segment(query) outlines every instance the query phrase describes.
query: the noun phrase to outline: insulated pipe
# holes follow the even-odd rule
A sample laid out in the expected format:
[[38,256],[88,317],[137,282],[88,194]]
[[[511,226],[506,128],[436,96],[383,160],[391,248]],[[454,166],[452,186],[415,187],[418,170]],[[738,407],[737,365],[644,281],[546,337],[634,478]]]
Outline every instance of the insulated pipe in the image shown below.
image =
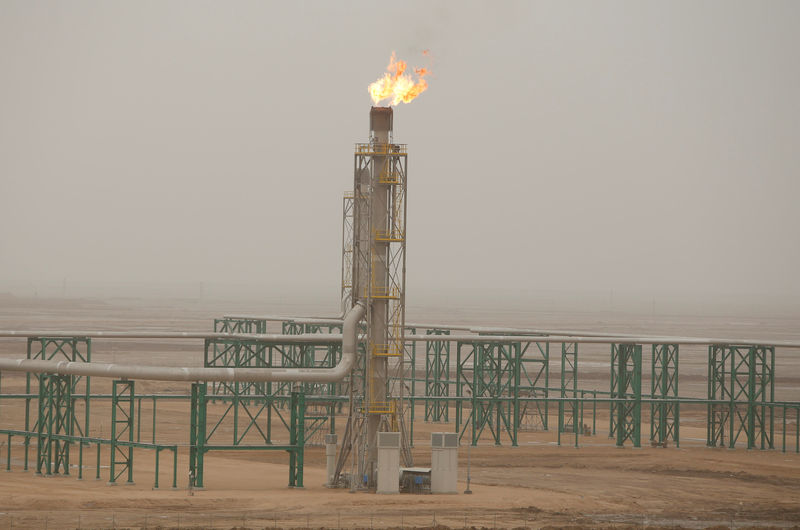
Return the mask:
[[[527,341],[523,339],[534,339],[527,342],[575,342],[604,344],[605,343],[669,343],[693,345],[727,344],[773,346],[787,348],[800,348],[800,341],[755,340],[751,339],[691,337],[681,336],[662,336],[586,331],[490,327],[481,327],[461,325],[406,322],[406,328],[427,329],[441,329],[474,333],[478,335],[405,335],[406,341],[460,341],[489,340],[502,342]],[[257,319],[272,321],[290,320],[294,322],[306,324],[340,324],[342,319],[336,318],[297,317],[238,315],[226,315],[226,318]]]
[[169,381],[261,382],[287,381],[294,382],[337,382],[349,374],[354,365],[357,352],[359,323],[366,311],[364,304],[358,303],[348,313],[343,322],[342,347],[342,355],[340,363],[332,368],[207,368],[143,366],[115,364],[23,359],[0,359],[0,371],[15,371],[112,378]]
[[407,335],[404,340],[418,342],[431,342],[435,341],[484,343],[495,342],[511,343],[516,342],[559,343],[612,344],[626,343],[631,344],[667,344],[690,345],[710,345],[714,344],[733,345],[771,346],[783,348],[800,348],[800,341],[782,341],[739,339],[670,337],[648,336],[634,336],[630,335],[622,336],[599,337],[589,336],[582,337],[570,336],[557,336],[513,335],[509,336],[499,335]]
[[342,336],[337,334],[314,334],[310,333],[294,335],[274,334],[243,334],[212,332],[185,332],[151,331],[80,331],[58,330],[32,330],[28,331],[0,330],[0,338],[71,338],[76,337],[98,339],[192,339],[241,340],[249,340],[268,343],[282,344],[289,343],[322,344],[342,340]]
[[[595,344],[629,343],[650,344],[708,345],[715,344],[772,346],[783,348],[800,349],[800,341],[780,341],[761,339],[680,337],[674,336],[652,336],[613,334],[596,335],[591,333],[573,335],[553,332],[547,335],[487,335],[465,334],[435,335],[405,335],[406,342],[521,342],[557,343],[568,342]],[[194,339],[251,340],[271,344],[327,344],[344,340],[342,334],[304,334],[296,335],[238,334],[190,332],[119,332],[97,331],[0,331],[0,338],[69,338],[73,337],[111,339],[177,339],[181,338]]]
[[[541,329],[502,327],[492,327],[435,323],[406,322],[405,327],[419,329],[441,329],[455,331],[461,331],[477,333],[498,333],[536,335],[576,336],[585,337],[636,337],[636,335],[630,334],[588,331]],[[334,325],[341,323],[342,317],[299,317],[272,315],[225,315],[225,318],[273,321],[289,321],[301,324],[311,324]]]

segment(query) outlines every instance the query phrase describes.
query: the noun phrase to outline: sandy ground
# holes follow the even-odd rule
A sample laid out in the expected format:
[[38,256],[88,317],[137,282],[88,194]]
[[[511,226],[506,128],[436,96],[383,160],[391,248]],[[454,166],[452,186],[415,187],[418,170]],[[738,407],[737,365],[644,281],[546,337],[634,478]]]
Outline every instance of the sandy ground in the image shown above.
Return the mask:
[[[73,451],[71,476],[40,477],[22,470],[23,448],[16,439],[11,448],[11,472],[0,471],[0,528],[110,528],[114,527],[383,528],[447,526],[453,528],[629,527],[800,527],[800,455],[794,453],[794,423],[790,423],[790,452],[705,448],[705,409],[682,410],[682,447],[615,448],[607,436],[607,411],[598,409],[597,435],[581,437],[579,449],[567,438],[559,448],[554,432],[522,432],[519,447],[495,446],[486,438],[469,452],[472,495],[379,495],[324,489],[324,454],[320,446],[306,449],[305,489],[288,489],[288,454],[276,452],[207,454],[204,491],[188,491],[188,402],[178,401],[158,406],[157,440],[179,444],[178,489],[171,489],[171,457],[162,452],[159,490],[154,490],[154,453],[147,450],[135,450],[135,485],[108,486],[108,457],[104,446],[100,480],[95,480],[94,447],[84,454],[84,480],[77,480],[77,451]],[[212,319],[228,308],[114,302],[5,300],[0,311],[0,329],[210,329]],[[96,341],[93,345],[94,360],[198,365],[201,361],[202,343]],[[644,331],[687,335],[754,334],[730,320],[693,317],[670,317],[667,322],[630,321]],[[681,394],[701,397],[705,391],[705,351],[681,351]],[[800,372],[796,353],[778,351],[776,399],[799,400]],[[608,351],[602,349],[582,351],[581,389],[608,389]],[[430,460],[429,432],[452,430],[454,426],[416,422],[414,463],[425,466]],[[601,329],[624,325],[624,317],[590,316],[561,316],[565,326]],[[797,337],[796,320],[775,317],[759,324],[760,336]],[[0,427],[21,428],[22,402],[0,404]],[[93,434],[108,437],[110,403],[99,403],[93,410]],[[188,385],[137,382],[137,392],[188,393]],[[25,341],[2,340],[0,354],[9,357],[24,357]],[[1,390],[6,393],[24,389],[24,378],[4,373]],[[143,442],[151,438],[152,409],[143,403],[141,435]],[[467,448],[460,449],[460,491],[466,488]],[[93,380],[93,391],[104,392],[110,383]],[[541,320],[554,327],[559,315],[541,315]],[[558,362],[551,362],[551,381],[558,381]],[[8,452],[3,440],[0,461],[5,464]],[[230,436],[229,428],[222,428],[218,436]],[[643,423],[643,445],[649,425]],[[424,417],[419,406],[416,418]]]

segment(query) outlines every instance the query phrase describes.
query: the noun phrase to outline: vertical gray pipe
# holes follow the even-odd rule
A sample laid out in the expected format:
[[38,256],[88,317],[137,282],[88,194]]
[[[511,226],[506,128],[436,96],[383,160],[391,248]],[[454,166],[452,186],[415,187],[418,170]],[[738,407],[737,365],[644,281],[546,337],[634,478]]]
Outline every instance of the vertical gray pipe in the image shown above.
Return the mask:
[[[371,193],[371,231],[370,236],[374,251],[372,258],[372,292],[386,293],[389,288],[389,241],[377,241],[376,232],[387,232],[391,230],[389,210],[391,189],[389,184],[381,183],[381,176],[386,170],[388,160],[386,156],[378,154],[372,156],[372,162],[370,166]],[[388,345],[389,299],[385,298],[372,298],[369,312],[368,376],[368,400],[372,403],[387,403],[388,367],[388,358],[384,356],[374,356],[372,349],[374,345]],[[392,139],[393,119],[393,111],[391,107],[372,107],[370,113],[370,137],[378,153],[385,152]],[[381,414],[370,414],[367,419],[367,442],[366,469],[370,483],[374,483],[377,469],[377,434],[380,428]]]

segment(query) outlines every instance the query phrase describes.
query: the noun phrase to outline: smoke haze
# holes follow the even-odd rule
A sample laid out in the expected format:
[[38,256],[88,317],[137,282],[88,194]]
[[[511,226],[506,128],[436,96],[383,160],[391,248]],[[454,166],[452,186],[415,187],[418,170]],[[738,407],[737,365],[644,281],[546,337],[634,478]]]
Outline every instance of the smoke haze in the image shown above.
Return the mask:
[[429,47],[433,58],[428,90],[412,103],[395,109],[395,141],[409,144],[408,241],[408,304],[471,304],[481,300],[562,307],[623,304],[649,311],[652,304],[680,306],[711,299],[746,310],[799,307],[800,133],[800,4],[789,2],[648,2],[392,3],[32,2],[3,0],[0,11],[0,290],[21,295],[84,295],[161,292],[192,296],[302,297],[337,308],[340,278],[342,193],[353,186],[353,143],[366,140],[370,100],[366,86],[382,74],[391,52],[415,65]]

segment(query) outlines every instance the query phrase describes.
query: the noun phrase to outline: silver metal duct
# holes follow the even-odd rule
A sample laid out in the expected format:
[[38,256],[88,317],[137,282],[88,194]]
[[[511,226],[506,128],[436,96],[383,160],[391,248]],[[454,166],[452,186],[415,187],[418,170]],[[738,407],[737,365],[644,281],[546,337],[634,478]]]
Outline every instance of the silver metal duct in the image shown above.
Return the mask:
[[[512,342],[522,340],[535,339],[536,342],[575,342],[605,344],[616,343],[625,343],[660,344],[664,343],[694,345],[727,344],[773,346],[785,348],[800,348],[800,341],[778,341],[771,339],[740,339],[728,337],[717,338],[699,337],[646,335],[574,330],[501,327],[487,327],[425,322],[407,322],[405,327],[419,329],[441,329],[474,333],[476,335],[406,335],[404,340],[421,342],[432,341],[473,341],[485,338],[497,341]],[[249,319],[276,321],[290,320],[300,324],[341,324],[341,317],[295,317],[272,315],[225,315],[226,318]]]
[[409,342],[434,342],[434,341],[487,343],[494,342],[512,343],[518,342],[557,343],[612,344],[628,343],[633,344],[666,344],[695,345],[700,346],[716,344],[738,345],[769,346],[792,349],[800,348],[800,341],[781,341],[723,338],[705,338],[645,336],[626,335],[622,336],[604,336],[600,337],[590,336],[551,335],[547,336],[531,335],[482,335],[452,334],[450,335],[406,335],[405,340]]
[[[272,334],[245,334],[210,332],[180,332],[146,331],[124,332],[118,331],[46,330],[27,330],[23,331],[9,330],[0,330],[0,338],[70,338],[74,337],[98,339],[186,339],[247,340],[267,343],[284,344],[288,343],[321,344],[342,340],[342,335],[336,334],[314,334],[310,333],[294,335]],[[336,323],[342,323],[341,319]]]
[[[405,335],[405,342],[529,342],[552,343],[572,342],[577,343],[600,344],[622,343],[700,345],[725,344],[771,346],[792,349],[800,349],[800,341],[777,341],[769,339],[718,337],[718,338],[614,334],[606,333],[557,332],[551,334],[493,335],[463,334],[437,335]],[[81,337],[107,339],[196,339],[251,340],[271,344],[326,344],[343,340],[342,334],[311,334],[289,335],[263,334],[240,334],[189,332],[119,332],[97,331],[0,331],[0,338],[36,338],[40,337],[55,338]],[[465,328],[441,326],[432,326],[438,328],[461,330],[477,330],[490,329],[495,331],[501,328]],[[307,322],[320,323],[320,319],[305,319]],[[342,320],[331,320],[331,323],[342,323]],[[299,324],[303,319],[296,319]]]
[[205,368],[144,366],[117,364],[35,360],[29,359],[0,359],[0,371],[14,371],[128,379],[170,381],[263,382],[313,382],[318,383],[339,381],[349,374],[354,365],[357,351],[359,322],[365,316],[366,307],[359,302],[348,313],[343,322],[342,345],[342,355],[340,363],[332,368]]

